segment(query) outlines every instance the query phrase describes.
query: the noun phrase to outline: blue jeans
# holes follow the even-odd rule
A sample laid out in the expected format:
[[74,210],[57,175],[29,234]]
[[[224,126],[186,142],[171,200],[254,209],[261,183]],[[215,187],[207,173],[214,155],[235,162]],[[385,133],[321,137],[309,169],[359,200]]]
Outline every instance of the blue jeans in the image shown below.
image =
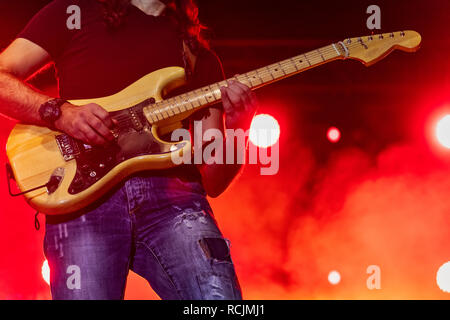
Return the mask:
[[184,182],[178,178],[172,178],[161,176],[134,176],[111,192],[96,204],[80,212],[66,216],[47,217],[44,250],[51,269],[51,290],[53,299],[123,299],[129,269],[144,277],[162,299],[188,299],[193,300],[216,299],[242,299],[241,292],[229,250],[229,241],[222,236],[200,183],[194,182]]

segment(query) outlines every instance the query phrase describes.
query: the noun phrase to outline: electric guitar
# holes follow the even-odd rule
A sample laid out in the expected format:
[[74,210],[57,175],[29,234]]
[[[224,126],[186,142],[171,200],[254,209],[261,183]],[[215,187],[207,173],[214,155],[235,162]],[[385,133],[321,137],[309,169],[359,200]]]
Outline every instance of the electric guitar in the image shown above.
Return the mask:
[[[8,139],[6,147],[9,162],[8,181],[13,178],[31,206],[40,212],[47,214],[64,214],[83,208],[103,195],[116,184],[133,173],[144,170],[169,168],[175,166],[172,158],[173,152],[177,156],[192,152],[190,141],[168,142],[161,140],[158,136],[168,133],[181,126],[181,121],[190,116],[194,112],[221,100],[220,86],[226,86],[226,80],[164,100],[162,96],[185,83],[185,70],[179,67],[169,67],[150,73],[115,95],[94,99],[70,101],[74,106],[95,103],[106,109],[119,122],[115,131],[115,141],[107,146],[90,146],[63,133],[34,125],[18,124],[14,127]],[[331,61],[342,59],[356,59],[368,66],[380,60],[395,49],[410,52],[417,51],[422,38],[416,31],[402,31],[362,37],[350,38],[238,76],[233,78],[255,89]]]

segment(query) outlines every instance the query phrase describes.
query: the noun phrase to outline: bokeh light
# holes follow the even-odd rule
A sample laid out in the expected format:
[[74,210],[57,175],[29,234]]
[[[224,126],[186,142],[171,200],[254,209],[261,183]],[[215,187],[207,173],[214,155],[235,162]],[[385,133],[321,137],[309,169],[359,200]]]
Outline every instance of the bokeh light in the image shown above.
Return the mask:
[[260,114],[256,115],[252,121],[250,131],[249,138],[252,143],[256,146],[263,148],[267,148],[272,146],[278,142],[280,135],[280,127],[278,122],[275,118],[270,115],[266,114]]
[[441,266],[438,271],[436,277],[436,281],[438,286],[441,290],[445,292],[450,293],[450,261]]
[[339,284],[340,280],[341,280],[341,276],[339,272],[334,270],[330,272],[328,276],[328,280],[332,285],[336,285]]
[[329,141],[333,143],[337,143],[340,139],[341,138],[341,134],[338,128],[334,127],[330,127],[327,132],[327,137]]
[[441,145],[448,149],[450,149],[450,115],[446,115],[440,120],[438,122],[436,126],[436,136],[438,140]]

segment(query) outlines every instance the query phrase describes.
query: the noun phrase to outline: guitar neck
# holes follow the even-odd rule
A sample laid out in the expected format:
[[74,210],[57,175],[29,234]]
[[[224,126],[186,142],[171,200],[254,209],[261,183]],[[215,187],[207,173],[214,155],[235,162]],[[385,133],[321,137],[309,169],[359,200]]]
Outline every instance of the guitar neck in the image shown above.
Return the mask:
[[[294,75],[304,71],[334,60],[343,58],[348,54],[347,49],[343,43],[329,45],[258,69],[230,78],[240,82],[255,90],[263,86]],[[197,110],[218,102],[221,100],[221,96],[220,87],[227,85],[227,79],[174,97],[143,108],[143,111],[146,117],[152,124],[185,113],[188,115]]]

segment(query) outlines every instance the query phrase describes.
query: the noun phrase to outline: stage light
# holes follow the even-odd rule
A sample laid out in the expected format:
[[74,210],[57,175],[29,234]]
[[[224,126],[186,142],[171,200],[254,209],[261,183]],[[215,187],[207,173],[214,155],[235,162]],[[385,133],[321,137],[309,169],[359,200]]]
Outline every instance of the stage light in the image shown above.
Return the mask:
[[330,142],[335,143],[339,141],[340,140],[341,134],[338,128],[334,127],[330,127],[327,132],[327,137]]
[[441,266],[438,271],[436,277],[436,281],[438,286],[441,290],[445,292],[450,293],[450,261]]
[[50,270],[49,265],[47,260],[46,259],[43,263],[41,270],[42,276],[44,280],[47,284],[50,284]]
[[340,273],[338,271],[332,270],[328,275],[328,280],[332,285],[336,285],[340,282],[341,278]]
[[436,128],[436,135],[437,139],[441,145],[448,149],[450,149],[450,115],[445,115],[442,119],[438,121]]
[[249,136],[250,141],[256,146],[263,148],[267,148],[272,146],[278,142],[280,135],[280,127],[276,119],[270,115],[266,114],[259,114],[254,117],[252,121]]

